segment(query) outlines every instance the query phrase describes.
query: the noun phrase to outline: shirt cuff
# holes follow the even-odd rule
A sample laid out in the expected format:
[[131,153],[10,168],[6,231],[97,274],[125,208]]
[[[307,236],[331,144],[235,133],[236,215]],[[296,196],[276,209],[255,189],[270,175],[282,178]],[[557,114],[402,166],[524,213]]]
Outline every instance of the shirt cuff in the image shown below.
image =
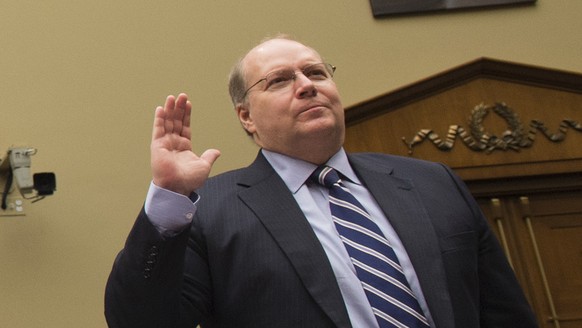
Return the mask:
[[196,211],[196,204],[199,200],[199,196],[195,195],[194,201],[183,195],[157,186],[151,181],[144,207],[146,213],[150,221],[163,236],[171,237],[179,233],[184,229],[189,226]]

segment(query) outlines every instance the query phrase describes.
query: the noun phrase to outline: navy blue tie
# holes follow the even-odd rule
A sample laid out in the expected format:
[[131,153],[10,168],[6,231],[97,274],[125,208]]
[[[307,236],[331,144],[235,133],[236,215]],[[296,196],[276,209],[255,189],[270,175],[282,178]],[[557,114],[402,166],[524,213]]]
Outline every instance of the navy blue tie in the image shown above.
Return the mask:
[[376,224],[371,220],[370,216],[364,208],[342,183],[337,172],[332,168],[325,166],[320,166],[311,174],[311,179],[328,188],[331,213],[337,230],[351,259],[380,327],[430,327],[420,307],[407,282],[395,253],[387,240]]

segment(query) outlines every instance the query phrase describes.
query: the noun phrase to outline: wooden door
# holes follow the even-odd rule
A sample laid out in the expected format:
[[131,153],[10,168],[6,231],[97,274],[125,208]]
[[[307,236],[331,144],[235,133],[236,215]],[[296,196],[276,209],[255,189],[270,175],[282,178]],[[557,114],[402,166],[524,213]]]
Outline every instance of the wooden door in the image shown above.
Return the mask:
[[509,260],[538,318],[541,327],[556,327],[567,328],[582,327],[582,187],[581,189],[542,192],[536,191],[524,192],[497,197],[493,195],[482,195],[477,199],[506,252]]

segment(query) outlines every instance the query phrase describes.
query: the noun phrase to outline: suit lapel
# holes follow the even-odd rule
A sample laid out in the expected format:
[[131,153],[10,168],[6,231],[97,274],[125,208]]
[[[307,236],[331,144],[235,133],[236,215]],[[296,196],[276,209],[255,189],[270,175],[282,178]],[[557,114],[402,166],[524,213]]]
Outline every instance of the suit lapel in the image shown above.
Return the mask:
[[416,273],[424,295],[434,320],[437,327],[450,325],[453,321],[453,315],[450,297],[446,284],[434,283],[434,281],[447,281],[437,235],[431,221],[411,180],[396,177],[391,167],[375,165],[373,167],[355,157],[351,156],[349,158],[353,168],[376,200],[400,238],[410,258]]
[[351,327],[348,314],[342,297],[334,275],[324,250],[295,200],[285,184],[260,153],[254,163],[248,168],[247,173],[241,180],[241,184],[248,187],[239,193],[240,199],[254,212],[271,234],[275,240],[286,254],[306,288],[315,300],[334,322],[339,327]]

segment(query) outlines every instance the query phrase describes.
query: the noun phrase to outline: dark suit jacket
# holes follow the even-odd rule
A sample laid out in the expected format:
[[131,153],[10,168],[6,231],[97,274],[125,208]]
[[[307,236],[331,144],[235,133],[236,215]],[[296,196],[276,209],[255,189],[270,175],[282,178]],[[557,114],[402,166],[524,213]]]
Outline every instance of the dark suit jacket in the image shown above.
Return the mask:
[[[322,247],[289,190],[264,157],[260,154],[251,166],[210,178],[199,192],[201,198],[191,229],[171,238],[162,238],[142,210],[122,252],[117,256],[106,290],[105,309],[109,327],[194,327],[198,321],[205,327],[352,327],[331,267]],[[374,196],[400,237],[411,259],[436,327],[536,327],[535,319],[499,246],[475,202],[461,181],[444,165],[395,156],[374,154],[349,154],[350,163],[362,181]]]

